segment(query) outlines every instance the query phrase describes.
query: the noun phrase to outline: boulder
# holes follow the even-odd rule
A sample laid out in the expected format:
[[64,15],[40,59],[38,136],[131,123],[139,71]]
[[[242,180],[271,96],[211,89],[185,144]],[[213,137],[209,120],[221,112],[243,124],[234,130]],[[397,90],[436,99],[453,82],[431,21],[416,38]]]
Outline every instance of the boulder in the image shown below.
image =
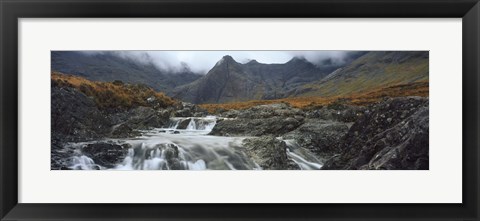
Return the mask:
[[341,152],[340,147],[344,137],[348,131],[351,124],[335,121],[329,121],[317,119],[307,119],[305,123],[293,131],[289,132],[283,136],[285,139],[294,139],[299,146],[308,150],[323,159],[329,158],[335,154]]
[[170,170],[179,170],[183,169],[179,159],[179,151],[177,146],[173,144],[166,144],[164,148],[165,159],[166,159],[168,166]]
[[257,136],[270,135],[279,136],[286,133],[296,129],[298,127],[303,123],[303,117],[289,117],[285,118],[276,116],[278,117],[263,118],[257,119],[240,118],[232,119],[225,119],[218,122],[214,127],[210,133],[210,135],[227,136]]
[[250,109],[242,110],[228,111],[221,116],[226,117],[236,117],[232,119],[225,119],[221,121],[217,121],[216,125],[210,133],[211,135],[228,136],[254,136],[273,135],[278,136],[294,130],[304,122],[304,113],[300,110],[283,103],[278,104],[260,105],[249,108]]
[[272,136],[263,136],[256,138],[248,138],[243,141],[243,144],[246,149],[246,152],[249,157],[261,167],[266,170],[286,170],[291,168],[296,169],[294,164],[288,159],[286,151],[287,146],[285,142],[277,139]]
[[186,129],[192,119],[190,118],[185,118],[187,119],[182,119],[179,121],[177,126],[176,129]]
[[127,144],[121,145],[109,143],[100,142],[98,143],[88,144],[81,149],[82,153],[87,156],[91,158],[97,164],[104,167],[108,168],[112,168],[124,160],[127,155],[128,149],[130,146]]
[[428,98],[412,97],[405,98],[400,98],[388,99],[369,107],[363,116],[353,124],[346,135],[341,147],[342,152],[328,160],[321,169],[429,169],[429,106]]
[[139,136],[141,134],[136,130],[146,130],[154,128],[159,128],[164,127],[170,123],[170,112],[166,110],[165,111],[157,110],[153,109],[153,108],[141,106],[122,113],[116,113],[110,117],[111,121],[117,123],[115,126],[111,127],[111,132],[110,136],[116,138],[122,138]]

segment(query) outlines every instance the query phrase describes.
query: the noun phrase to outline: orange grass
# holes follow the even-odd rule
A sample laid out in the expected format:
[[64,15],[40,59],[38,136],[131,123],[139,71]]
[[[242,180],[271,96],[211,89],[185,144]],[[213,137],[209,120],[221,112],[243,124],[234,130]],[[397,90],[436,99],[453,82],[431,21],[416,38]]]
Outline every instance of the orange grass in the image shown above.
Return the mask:
[[305,109],[315,108],[321,106],[328,105],[334,103],[340,103],[354,105],[368,105],[377,102],[386,97],[397,97],[414,96],[429,97],[429,86],[428,82],[414,82],[416,83],[394,85],[366,92],[344,96],[317,97],[298,97],[270,100],[255,100],[243,102],[239,102],[218,104],[200,104],[202,108],[207,109],[209,113],[215,113],[221,110],[230,110],[234,109],[236,110],[247,109],[254,106],[267,104],[282,103],[286,103],[296,108]]
[[162,93],[154,91],[154,90],[144,85],[125,84],[119,81],[111,82],[101,82],[91,81],[81,77],[63,74],[58,72],[51,72],[51,78],[52,84],[55,84],[59,86],[63,86],[72,87],[93,98],[97,105],[101,108],[129,108],[139,106],[151,106],[153,105],[146,100],[150,98],[155,98],[157,104],[162,108],[171,106],[177,104],[178,102]]

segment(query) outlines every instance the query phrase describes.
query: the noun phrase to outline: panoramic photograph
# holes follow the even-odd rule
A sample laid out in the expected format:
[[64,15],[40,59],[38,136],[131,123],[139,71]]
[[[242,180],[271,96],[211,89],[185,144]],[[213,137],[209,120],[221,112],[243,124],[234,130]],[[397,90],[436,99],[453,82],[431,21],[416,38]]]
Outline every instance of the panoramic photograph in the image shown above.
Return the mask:
[[343,51],[322,50],[300,51],[51,51],[51,170],[429,170],[429,51]]

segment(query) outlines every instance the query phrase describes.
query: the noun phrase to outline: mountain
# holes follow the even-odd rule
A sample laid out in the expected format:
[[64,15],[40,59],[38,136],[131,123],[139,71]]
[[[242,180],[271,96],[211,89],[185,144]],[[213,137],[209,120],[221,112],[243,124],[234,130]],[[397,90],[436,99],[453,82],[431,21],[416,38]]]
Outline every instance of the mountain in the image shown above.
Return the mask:
[[90,80],[97,81],[111,82],[117,80],[129,83],[136,83],[144,84],[158,91],[169,92],[175,87],[189,83],[196,80],[202,76],[201,75],[191,72],[186,64],[180,72],[172,72],[160,70],[151,63],[142,63],[127,58],[123,58],[111,52],[106,52],[90,54],[76,51],[51,51],[51,71],[55,71],[80,76]]
[[374,89],[383,88],[395,85],[416,83],[421,82],[428,82],[429,78],[429,51],[377,51],[375,52],[369,52],[353,61],[349,64],[336,70],[324,78],[314,82],[301,86],[293,96],[334,96],[351,94],[374,90]]
[[309,62],[305,59],[296,57],[284,64],[263,64],[253,60],[245,64],[238,63],[232,57],[227,55],[222,58],[205,76],[189,84],[176,88],[171,95],[176,98],[193,103],[219,103],[243,101],[257,99],[274,99],[286,97],[295,92],[296,88],[311,82],[321,79],[339,67],[334,65],[317,66]]
[[428,84],[429,74],[429,51],[390,51],[352,52],[340,62],[329,59],[323,60],[314,64],[304,58],[296,57],[283,64],[266,64],[253,60],[243,64],[236,61],[231,57],[227,55],[217,62],[213,68],[204,75],[193,73],[185,63],[181,71],[171,72],[159,69],[149,61],[150,57],[143,58],[148,62],[141,62],[119,56],[113,52],[107,52],[88,54],[82,52],[66,51],[52,51],[52,70],[80,76],[90,80],[97,81],[111,82],[117,80],[134,84],[144,84],[177,99],[197,104],[210,104],[240,102],[255,100],[269,100],[300,97],[324,97],[353,95],[390,87],[397,85],[404,87],[414,83]]

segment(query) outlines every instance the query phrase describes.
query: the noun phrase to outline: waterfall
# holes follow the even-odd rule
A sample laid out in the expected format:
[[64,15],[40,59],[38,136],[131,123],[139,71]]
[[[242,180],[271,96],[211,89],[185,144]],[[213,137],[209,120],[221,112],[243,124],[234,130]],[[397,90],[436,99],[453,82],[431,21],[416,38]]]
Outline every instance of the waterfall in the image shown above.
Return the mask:
[[113,169],[118,170],[208,170],[212,169],[219,170],[233,170],[240,169],[247,170],[258,169],[258,165],[246,156],[241,149],[241,143],[243,138],[215,137],[215,136],[188,134],[166,134],[156,137],[151,137],[147,140],[129,140],[128,142],[132,147],[123,161]]
[[[168,127],[166,128],[160,128],[166,130],[191,131],[195,131],[199,132],[202,131],[207,133],[211,131],[215,125],[217,120],[218,119],[214,116],[208,116],[204,117],[175,117],[170,119],[170,123]],[[185,123],[188,121],[188,124]]]
[[79,170],[98,170],[103,169],[102,167],[94,163],[94,160],[86,156],[82,155],[80,156],[75,156],[71,158],[72,163],[71,161],[72,166],[70,166],[70,169]]
[[[96,170],[101,169],[124,170],[258,170],[262,168],[251,158],[246,154],[245,149],[242,144],[245,137],[232,137],[212,136],[207,134],[213,129],[217,121],[216,116],[209,116],[205,117],[182,117],[172,118],[169,125],[164,128],[157,128],[150,130],[142,131],[142,136],[133,138],[101,140],[119,145],[128,149],[125,156],[117,162],[113,168],[106,168],[99,165],[94,162],[97,156],[92,159],[82,153],[82,150],[87,144],[99,141],[69,144],[69,148],[74,149],[74,155],[71,159],[70,169],[81,170]],[[308,170],[320,169],[323,165],[314,155],[307,150],[301,147],[293,140],[284,140],[287,145],[287,157],[298,165],[301,169]]]
[[177,129],[178,125],[179,125],[180,121],[179,119],[170,119],[171,121],[170,126],[166,129]]
[[284,140],[284,141],[287,145],[287,156],[293,161],[303,170],[317,170],[321,168],[322,164],[320,160],[316,158],[314,154],[307,150],[303,148],[300,148],[298,144],[293,140]]
[[193,119],[192,117],[188,125],[187,126],[186,130],[197,130],[197,126],[196,125],[194,117]]

